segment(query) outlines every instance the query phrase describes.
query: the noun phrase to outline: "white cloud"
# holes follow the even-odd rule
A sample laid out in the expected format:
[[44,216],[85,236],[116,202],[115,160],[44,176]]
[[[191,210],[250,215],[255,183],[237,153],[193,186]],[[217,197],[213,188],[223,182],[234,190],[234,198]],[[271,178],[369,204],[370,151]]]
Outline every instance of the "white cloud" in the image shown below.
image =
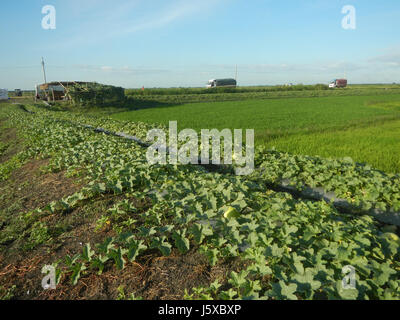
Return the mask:
[[[338,73],[342,74],[346,71],[351,71],[351,72],[364,69],[364,65],[360,63],[356,64],[342,61],[324,61],[326,62],[303,63],[304,64],[296,63],[266,64],[239,64],[238,68],[241,73],[258,74],[265,74],[288,73],[298,72],[311,73],[318,73],[320,74],[324,72]],[[219,64],[221,65],[206,65],[202,66],[203,70],[206,69],[211,71],[234,72],[237,65]]]
[[391,53],[378,56],[374,57],[369,60],[369,62],[376,63],[384,64],[385,65],[395,67],[400,67],[400,52],[398,53]]
[[368,60],[369,63],[379,64],[380,65],[392,67],[400,67],[400,45],[396,45],[390,47],[383,50],[381,54],[373,57]]
[[148,29],[159,28],[169,24],[177,20],[194,14],[208,9],[219,2],[216,0],[211,1],[209,0],[196,1],[180,0],[181,1],[176,1],[170,6],[166,8],[161,12],[149,18],[144,19],[140,22],[130,27],[128,26],[123,32],[128,33],[136,32],[141,30]]
[[215,6],[225,0],[204,0],[200,1],[188,0],[156,1],[132,0],[129,1],[115,0],[111,2],[102,0],[90,0],[89,3],[81,7],[77,4],[85,1],[79,0],[73,0],[66,7],[59,9],[68,12],[73,12],[73,18],[70,19],[71,25],[68,29],[67,33],[62,42],[56,44],[52,44],[53,47],[72,47],[82,45],[86,45],[106,41],[113,38],[126,36],[141,31],[161,28],[178,21],[201,13],[207,12]]
[[132,67],[126,65],[122,67],[105,66],[87,65],[74,65],[69,67],[63,67],[66,69],[77,69],[94,73],[99,72],[105,72],[115,74],[115,75],[122,74],[142,75],[149,74],[156,74],[167,73],[171,70],[146,67]]

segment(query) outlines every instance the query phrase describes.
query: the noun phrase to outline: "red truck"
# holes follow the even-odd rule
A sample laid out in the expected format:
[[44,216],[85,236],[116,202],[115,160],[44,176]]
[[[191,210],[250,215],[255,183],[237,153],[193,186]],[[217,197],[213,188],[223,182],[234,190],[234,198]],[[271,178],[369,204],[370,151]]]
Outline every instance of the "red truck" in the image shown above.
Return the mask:
[[336,79],[332,81],[329,85],[330,88],[343,88],[347,87],[347,79]]

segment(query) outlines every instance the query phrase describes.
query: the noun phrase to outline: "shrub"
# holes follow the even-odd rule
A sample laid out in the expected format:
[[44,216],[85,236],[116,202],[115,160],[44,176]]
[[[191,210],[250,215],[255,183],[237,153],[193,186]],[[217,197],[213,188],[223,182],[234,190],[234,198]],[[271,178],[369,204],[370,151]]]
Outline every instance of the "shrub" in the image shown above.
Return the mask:
[[85,106],[103,106],[109,104],[123,102],[125,99],[125,92],[123,88],[109,85],[104,85],[96,83],[88,83],[90,84],[81,85],[77,84],[69,88],[68,89],[67,94],[74,105]]

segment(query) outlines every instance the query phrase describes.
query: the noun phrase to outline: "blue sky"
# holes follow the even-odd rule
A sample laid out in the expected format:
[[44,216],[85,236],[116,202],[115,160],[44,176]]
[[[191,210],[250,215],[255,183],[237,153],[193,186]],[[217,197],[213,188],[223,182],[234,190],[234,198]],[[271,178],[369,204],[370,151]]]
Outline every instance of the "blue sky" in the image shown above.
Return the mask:
[[[43,82],[40,61],[42,56],[46,59],[48,80],[71,80],[94,81],[131,88],[144,86],[149,87],[203,86],[210,78],[235,77],[235,66],[238,66],[238,85],[266,85],[290,83],[328,83],[331,79],[345,76],[353,83],[400,82],[400,2],[396,0],[371,1],[367,0],[282,0],[278,1],[258,0],[75,0],[22,0],[16,1],[2,0],[0,14],[0,87],[30,89],[37,83]],[[42,29],[42,8],[46,5],[53,5],[56,9],[56,30],[46,30]],[[346,5],[353,5],[356,9],[356,30],[346,30],[342,28],[342,8]]]

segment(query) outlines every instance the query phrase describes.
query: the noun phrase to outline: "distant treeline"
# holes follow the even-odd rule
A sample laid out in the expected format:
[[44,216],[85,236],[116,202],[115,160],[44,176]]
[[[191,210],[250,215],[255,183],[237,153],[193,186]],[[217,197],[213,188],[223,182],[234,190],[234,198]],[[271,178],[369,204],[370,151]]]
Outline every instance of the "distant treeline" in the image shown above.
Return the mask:
[[253,99],[269,99],[292,98],[306,98],[319,97],[342,96],[384,95],[400,93],[400,87],[387,88],[383,87],[358,87],[354,88],[351,86],[347,88],[332,89],[328,90],[323,89],[315,90],[286,90],[256,91],[228,92],[222,93],[218,92],[208,91],[208,94],[154,94],[143,95],[132,93],[126,95],[127,100],[136,106],[145,107],[157,105],[190,103],[205,102],[235,101]]
[[299,84],[297,85],[290,85],[268,86],[248,87],[226,88],[222,87],[212,88],[160,88],[138,89],[126,89],[125,94],[129,96],[135,95],[146,96],[176,95],[201,94],[208,94],[231,93],[239,93],[262,92],[292,91],[319,90],[328,90],[329,88],[326,84],[309,85],[305,85]]

